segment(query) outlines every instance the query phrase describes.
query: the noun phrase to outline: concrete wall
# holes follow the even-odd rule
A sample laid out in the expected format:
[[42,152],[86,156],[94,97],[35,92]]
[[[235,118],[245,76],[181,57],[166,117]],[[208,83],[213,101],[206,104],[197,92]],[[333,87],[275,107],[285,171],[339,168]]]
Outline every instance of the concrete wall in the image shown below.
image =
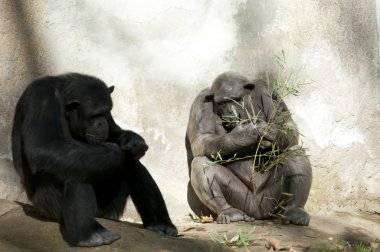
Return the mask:
[[284,50],[288,67],[303,67],[302,74],[309,76],[314,82],[305,86],[298,97],[289,98],[287,102],[303,135],[302,142],[309,150],[315,173],[308,209],[314,211],[326,210],[338,206],[351,205],[380,207],[380,158],[379,135],[380,121],[380,84],[376,76],[378,56],[378,44],[375,1],[284,0],[248,1],[211,0],[207,1],[185,0],[128,1],[120,0],[109,1],[101,0],[66,1],[52,0],[22,1],[0,0],[0,198],[25,200],[17,177],[12,169],[10,147],[10,133],[15,104],[26,84],[38,76],[75,71],[95,75],[110,85],[115,85],[113,115],[122,126],[139,132],[151,146],[143,161],[156,180],[165,198],[172,217],[182,219],[189,211],[186,200],[187,168],[184,138],[190,105],[198,92],[209,85],[218,74],[226,70],[237,70],[253,79],[274,68],[274,56]]

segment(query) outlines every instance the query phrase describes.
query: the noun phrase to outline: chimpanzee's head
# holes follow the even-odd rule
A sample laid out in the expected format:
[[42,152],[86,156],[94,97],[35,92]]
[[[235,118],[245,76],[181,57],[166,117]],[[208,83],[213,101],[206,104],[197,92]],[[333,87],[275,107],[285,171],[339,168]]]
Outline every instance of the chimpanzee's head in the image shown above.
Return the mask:
[[253,83],[241,74],[234,72],[225,72],[217,77],[212,84],[211,89],[211,95],[206,97],[206,101],[213,101],[214,107],[214,111],[218,116],[222,118],[224,128],[229,131],[233,129],[239,122],[239,119],[246,119],[247,117],[246,112],[241,105],[243,100],[248,100],[248,96],[255,87]]
[[106,141],[108,137],[109,127],[107,120],[111,115],[110,113],[112,108],[112,102],[110,94],[115,90],[113,86],[108,88],[102,81],[93,77],[87,76],[86,80],[82,77],[80,80],[72,79],[70,85],[68,85],[63,92],[63,99],[65,103],[65,116],[67,120],[71,134],[75,139],[92,144],[98,144]]

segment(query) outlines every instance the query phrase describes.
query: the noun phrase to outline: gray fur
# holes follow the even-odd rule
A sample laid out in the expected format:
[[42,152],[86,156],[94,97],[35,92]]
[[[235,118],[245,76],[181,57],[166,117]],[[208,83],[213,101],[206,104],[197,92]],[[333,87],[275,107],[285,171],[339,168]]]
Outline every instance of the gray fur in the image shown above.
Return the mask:
[[[282,102],[276,105],[263,80],[250,81],[240,74],[233,72],[226,72],[217,77],[210,88],[203,89],[195,99],[191,108],[186,136],[186,144],[189,168],[190,183],[188,189],[188,200],[191,207],[197,215],[204,215],[210,213],[217,215],[217,223],[226,223],[243,220],[250,221],[254,218],[261,219],[269,218],[273,213],[279,212],[276,208],[281,200],[286,200],[285,210],[279,211],[286,216],[285,221],[300,225],[308,225],[310,217],[303,208],[308,197],[312,179],[311,165],[306,155],[301,151],[299,156],[288,157],[283,164],[274,169],[263,172],[252,172],[253,162],[252,158],[245,159],[224,164],[215,163],[211,157],[217,153],[225,159],[232,157],[246,157],[248,153],[253,154],[259,144],[260,136],[264,136],[265,141],[261,142],[259,147],[264,151],[274,143],[279,146],[280,151],[290,147],[291,150],[302,148],[297,145],[299,136],[297,128],[289,113],[285,118],[285,124],[294,134],[284,134],[279,125],[272,125],[268,132],[264,132],[269,116],[280,111],[288,111],[286,105]],[[231,127],[222,123],[222,118],[227,113],[231,113],[231,105],[225,97],[244,102],[246,106],[253,107],[256,114],[260,110],[257,124],[250,122]],[[294,195],[287,198],[280,194],[284,191]],[[244,112],[236,110],[240,118],[244,119]]]

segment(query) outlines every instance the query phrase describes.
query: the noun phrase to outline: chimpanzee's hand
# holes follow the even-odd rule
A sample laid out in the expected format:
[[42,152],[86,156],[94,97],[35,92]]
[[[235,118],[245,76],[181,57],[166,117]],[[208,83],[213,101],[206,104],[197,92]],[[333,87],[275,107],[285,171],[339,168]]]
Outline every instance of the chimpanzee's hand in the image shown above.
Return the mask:
[[257,131],[262,139],[260,147],[266,149],[264,148],[268,148],[273,144],[271,143],[275,143],[277,139],[279,131],[275,125],[273,124],[269,124],[263,121],[257,125]]
[[239,146],[248,146],[254,144],[258,142],[259,136],[256,125],[252,123],[247,123],[243,124],[240,124],[233,129],[229,134],[229,141]]
[[132,157],[136,160],[137,160],[144,156],[145,153],[148,149],[148,147],[144,140],[141,136],[134,132],[130,131],[124,131],[121,135],[119,139],[119,144],[122,149],[132,155]]

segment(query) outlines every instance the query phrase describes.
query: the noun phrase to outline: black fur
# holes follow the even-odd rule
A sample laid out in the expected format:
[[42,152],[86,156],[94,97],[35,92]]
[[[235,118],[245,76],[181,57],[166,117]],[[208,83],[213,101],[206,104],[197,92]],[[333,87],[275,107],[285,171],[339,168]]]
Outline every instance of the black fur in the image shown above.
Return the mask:
[[159,189],[148,171],[139,161],[148,148],[143,138],[134,132],[121,129],[114,121],[110,113],[112,108],[111,94],[113,87],[107,88],[104,82],[94,77],[80,74],[69,74],[57,76],[49,76],[33,81],[26,89],[20,98],[16,108],[12,136],[12,149],[15,168],[21,179],[29,198],[40,213],[60,222],[64,239],[72,246],[96,246],[110,243],[120,238],[120,235],[113,234],[98,223],[93,217],[118,218],[123,212],[128,195],[131,197],[142,219],[145,228],[165,233],[173,236],[177,235],[177,230],[170,220],[164,201]]

